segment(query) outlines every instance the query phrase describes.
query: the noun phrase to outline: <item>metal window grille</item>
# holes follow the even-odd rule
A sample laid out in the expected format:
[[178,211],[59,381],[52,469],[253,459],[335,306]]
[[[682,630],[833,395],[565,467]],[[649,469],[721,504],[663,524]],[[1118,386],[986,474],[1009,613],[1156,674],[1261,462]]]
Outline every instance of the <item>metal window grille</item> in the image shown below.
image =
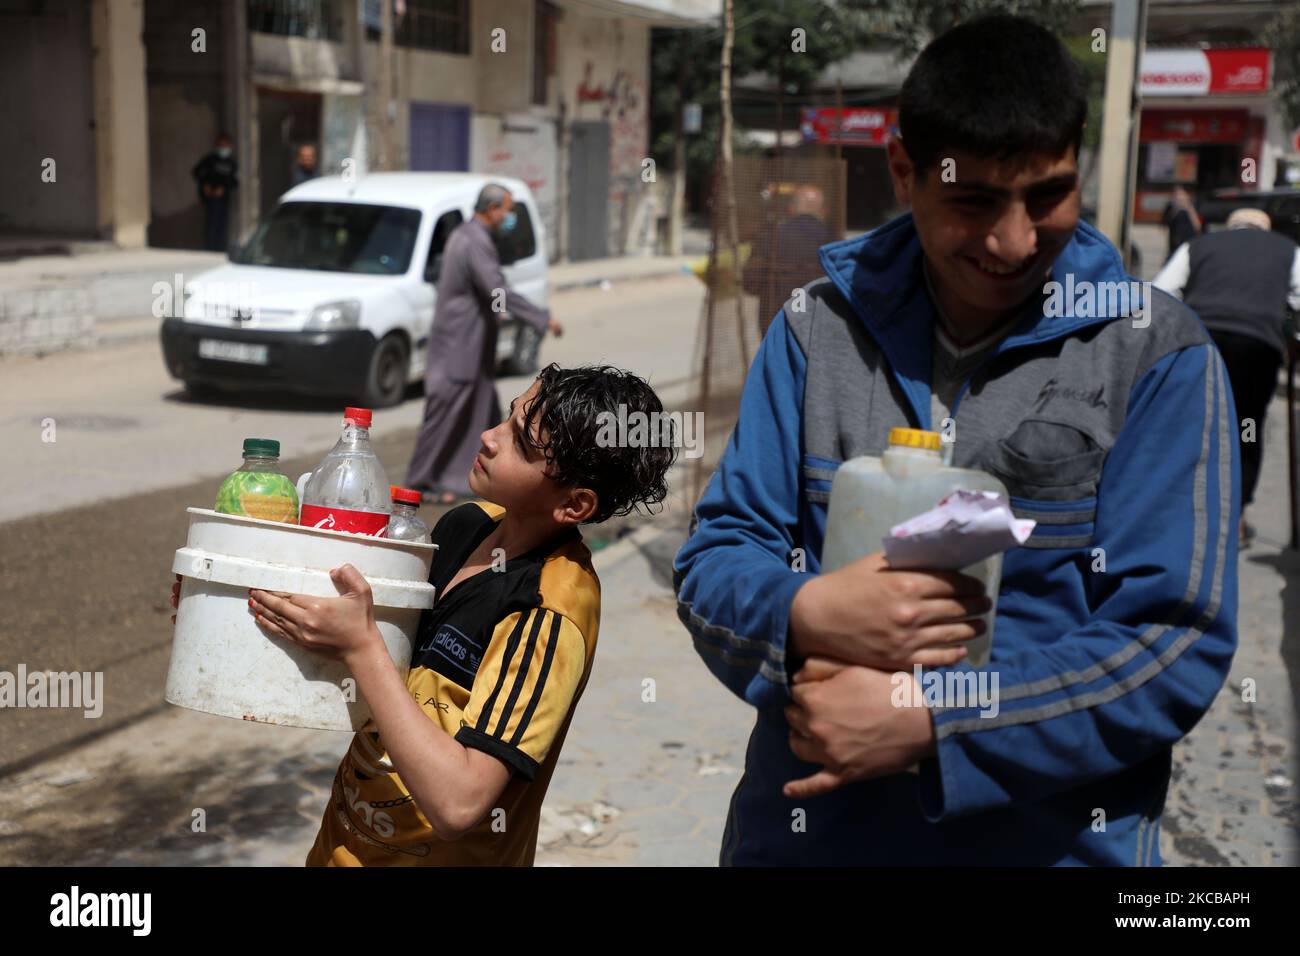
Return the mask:
[[251,31],[264,33],[336,41],[341,39],[341,28],[337,0],[248,0],[248,26]]
[[448,53],[469,54],[470,0],[405,0],[395,4],[394,25],[394,42],[400,46]]

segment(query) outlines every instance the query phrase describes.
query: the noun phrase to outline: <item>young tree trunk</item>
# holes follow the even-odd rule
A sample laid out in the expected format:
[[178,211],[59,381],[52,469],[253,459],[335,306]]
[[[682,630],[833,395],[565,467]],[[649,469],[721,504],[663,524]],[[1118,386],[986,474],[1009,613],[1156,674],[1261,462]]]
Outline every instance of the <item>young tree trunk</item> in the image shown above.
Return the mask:
[[732,142],[731,68],[734,39],[734,0],[724,0],[724,27],[721,63],[720,96],[721,110],[721,181],[725,231],[724,241],[730,253],[737,298],[737,323],[742,361],[748,367],[748,357],[741,318],[743,314],[742,267],[740,260]]

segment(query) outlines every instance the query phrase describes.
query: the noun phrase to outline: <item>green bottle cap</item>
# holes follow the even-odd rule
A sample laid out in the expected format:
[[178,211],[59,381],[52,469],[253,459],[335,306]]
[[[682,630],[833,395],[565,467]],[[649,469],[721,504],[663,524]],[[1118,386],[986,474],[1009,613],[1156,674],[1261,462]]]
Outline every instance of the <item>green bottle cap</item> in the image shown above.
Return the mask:
[[278,440],[254,438],[244,439],[243,448],[243,456],[248,457],[252,456],[261,457],[271,457],[278,458],[280,454],[280,444]]

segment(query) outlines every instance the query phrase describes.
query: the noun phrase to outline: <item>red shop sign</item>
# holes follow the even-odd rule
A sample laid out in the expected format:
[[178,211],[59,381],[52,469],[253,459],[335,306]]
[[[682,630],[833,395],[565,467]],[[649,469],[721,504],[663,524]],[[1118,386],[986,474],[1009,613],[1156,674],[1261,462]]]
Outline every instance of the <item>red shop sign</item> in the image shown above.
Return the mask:
[[848,107],[840,111],[841,115],[837,120],[837,110],[833,107],[804,107],[801,111],[801,131],[804,143],[839,143],[847,145],[883,145],[889,133],[897,124],[897,110],[890,108],[864,107]]
[[1225,143],[1240,143],[1247,137],[1249,115],[1246,110],[1182,110],[1144,109],[1141,115],[1140,142]]
[[1269,90],[1271,74],[1271,51],[1266,48],[1235,48],[1231,49],[1150,49],[1144,51],[1141,64],[1141,93],[1145,97],[1260,93]]

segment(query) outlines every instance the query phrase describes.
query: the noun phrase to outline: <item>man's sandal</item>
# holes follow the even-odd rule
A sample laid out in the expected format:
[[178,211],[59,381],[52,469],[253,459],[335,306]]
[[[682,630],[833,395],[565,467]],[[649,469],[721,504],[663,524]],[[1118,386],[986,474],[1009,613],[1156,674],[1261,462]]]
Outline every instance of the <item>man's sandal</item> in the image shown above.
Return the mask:
[[475,500],[473,495],[464,494],[443,488],[439,488],[422,493],[422,503],[432,504],[442,507],[451,507]]

